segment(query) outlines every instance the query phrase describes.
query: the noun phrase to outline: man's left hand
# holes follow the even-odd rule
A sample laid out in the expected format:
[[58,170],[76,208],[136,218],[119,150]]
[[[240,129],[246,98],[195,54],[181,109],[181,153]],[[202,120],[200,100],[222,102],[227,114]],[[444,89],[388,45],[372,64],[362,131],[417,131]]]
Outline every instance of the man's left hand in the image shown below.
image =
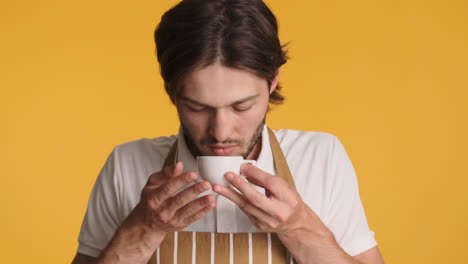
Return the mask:
[[[333,234],[306,203],[301,198],[295,189],[280,177],[269,174],[254,166],[246,164],[241,167],[241,173],[245,175],[248,182],[232,172],[225,174],[226,178],[234,188],[220,185],[214,185],[213,190],[238,205],[241,210],[247,215],[252,223],[261,231],[277,233],[280,239],[298,263],[377,263],[383,263],[379,250],[375,247],[353,258],[341,249],[335,239]],[[261,193],[254,188],[252,184],[265,188],[265,194]]]
[[[214,185],[213,190],[219,194],[225,197],[238,205],[241,210],[247,215],[252,223],[261,231],[278,233],[280,239],[292,236],[297,236],[306,232],[309,239],[328,239],[331,233],[318,217],[303,201],[295,189],[284,181],[281,177],[269,174],[254,166],[246,164],[241,167],[241,173],[246,176],[248,182],[243,179],[234,173],[230,172],[225,175],[226,179],[238,190],[232,188],[219,185]],[[265,188],[265,195],[256,190],[250,183]]]

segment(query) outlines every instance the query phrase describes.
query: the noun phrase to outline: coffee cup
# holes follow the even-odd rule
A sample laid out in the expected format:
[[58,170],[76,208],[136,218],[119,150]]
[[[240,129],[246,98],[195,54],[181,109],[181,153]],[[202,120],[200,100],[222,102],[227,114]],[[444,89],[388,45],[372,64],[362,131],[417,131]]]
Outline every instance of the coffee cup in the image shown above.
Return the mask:
[[233,172],[240,175],[240,166],[247,163],[255,165],[255,160],[246,160],[241,156],[198,156],[197,161],[198,171],[201,177],[212,184],[219,184],[229,186],[229,182],[225,179],[224,175],[228,172]]

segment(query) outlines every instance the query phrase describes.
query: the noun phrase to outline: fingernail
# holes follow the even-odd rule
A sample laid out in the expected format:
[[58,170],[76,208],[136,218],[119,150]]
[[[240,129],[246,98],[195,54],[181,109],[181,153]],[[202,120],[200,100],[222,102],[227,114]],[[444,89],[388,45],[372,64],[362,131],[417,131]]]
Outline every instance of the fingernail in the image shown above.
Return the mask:
[[226,179],[228,180],[232,180],[234,177],[235,176],[231,173],[227,173],[225,176]]
[[194,173],[191,173],[189,177],[190,180],[194,180],[197,179],[198,176]]
[[218,192],[220,192],[221,191],[223,187],[220,185],[217,184],[213,186],[213,191]]
[[207,196],[206,201],[207,204],[211,204],[215,202],[215,200],[213,196]]
[[172,166],[171,171],[171,173],[174,173],[176,169],[178,164],[180,163],[178,161],[176,164]]
[[251,164],[247,163],[245,164],[243,164],[240,168],[240,172],[242,173],[249,167],[247,166],[251,166]]
[[201,189],[203,190],[207,190],[209,188],[209,184],[207,182],[203,182],[201,185]]

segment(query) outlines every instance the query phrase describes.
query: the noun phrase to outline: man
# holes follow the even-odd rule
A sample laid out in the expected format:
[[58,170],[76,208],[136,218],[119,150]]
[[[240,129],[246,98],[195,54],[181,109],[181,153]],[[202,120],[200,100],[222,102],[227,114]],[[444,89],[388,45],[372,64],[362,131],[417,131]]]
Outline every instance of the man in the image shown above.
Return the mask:
[[[107,160],[94,186],[80,234],[78,253],[73,263],[290,263],[294,261],[298,263],[384,263],[368,225],[359,196],[357,183],[353,168],[341,143],[332,134],[286,130],[272,131],[266,127],[265,120],[270,104],[282,103],[279,81],[280,68],[287,60],[286,54],[279,42],[276,18],[261,0],[185,0],[164,14],[155,34],[158,58],[167,93],[178,110],[181,126],[178,136],[142,139],[117,146]],[[257,160],[256,166],[244,165],[241,170],[248,182],[232,172],[224,176],[235,188],[211,184],[198,176],[195,159],[199,155],[214,156],[237,156]]]

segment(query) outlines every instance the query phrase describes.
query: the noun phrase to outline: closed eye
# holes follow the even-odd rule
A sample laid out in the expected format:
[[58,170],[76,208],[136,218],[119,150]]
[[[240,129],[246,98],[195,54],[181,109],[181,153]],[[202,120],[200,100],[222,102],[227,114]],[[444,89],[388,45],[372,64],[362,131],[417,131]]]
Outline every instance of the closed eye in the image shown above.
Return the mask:
[[186,104],[185,105],[188,109],[189,111],[196,112],[201,112],[206,110],[206,107],[194,105]]
[[248,105],[237,105],[233,106],[234,110],[238,111],[239,112],[247,111],[248,110],[252,108],[252,105],[250,104]]

